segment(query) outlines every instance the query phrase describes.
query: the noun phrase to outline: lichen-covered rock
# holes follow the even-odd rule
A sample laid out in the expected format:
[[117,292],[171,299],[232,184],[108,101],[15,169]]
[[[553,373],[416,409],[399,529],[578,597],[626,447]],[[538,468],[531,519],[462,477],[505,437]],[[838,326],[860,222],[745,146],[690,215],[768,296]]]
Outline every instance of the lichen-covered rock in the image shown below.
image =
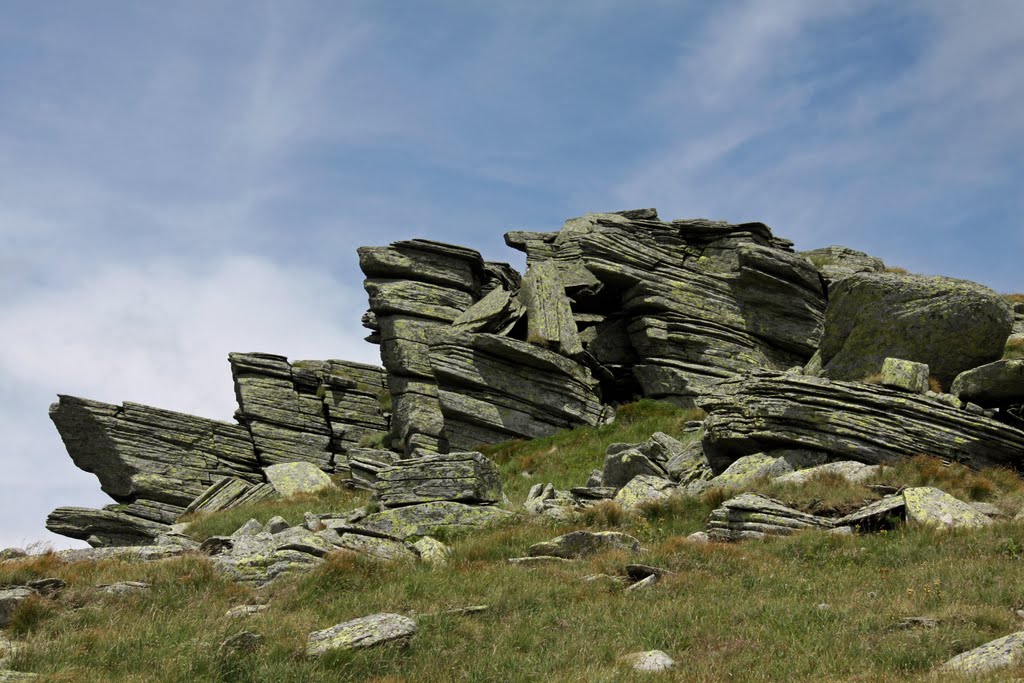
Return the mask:
[[6,628],[10,623],[17,609],[21,604],[37,595],[36,591],[26,586],[17,586],[13,587],[0,589],[0,628]]
[[[115,512],[138,520],[139,525],[173,523],[192,501],[224,476],[235,477],[253,484],[261,482],[262,478],[248,433],[239,426],[132,403],[119,406],[63,395],[50,408],[50,415],[72,459],[79,468],[97,475],[103,491],[120,504]],[[112,539],[118,534],[113,519],[97,510],[88,524],[82,516],[86,513],[70,512],[81,508],[64,508],[51,515],[54,533],[72,533],[74,538],[87,539],[86,529],[102,516]],[[138,538],[137,530],[126,526],[125,535]]]
[[1024,465],[1024,431],[990,418],[968,412],[923,395],[915,395],[861,382],[841,382],[790,374],[759,371],[737,379],[723,381],[699,403],[711,414],[705,422],[704,451],[713,468],[724,468],[743,455],[784,447],[801,447],[825,453],[832,460],[852,460],[873,464],[892,464],[921,453],[964,463],[976,468]]
[[197,512],[214,512],[221,511],[244,505],[254,504],[275,497],[279,495],[273,487],[265,483],[252,483],[233,477],[223,477],[217,481],[190,503],[184,512],[185,514]]
[[924,393],[929,390],[929,382],[930,370],[927,364],[893,358],[886,358],[883,362],[880,372],[879,383],[888,387],[899,389],[913,393]]
[[635,477],[617,492],[613,500],[625,510],[633,512],[645,503],[655,502],[667,499],[676,491],[675,483],[663,477],[642,474]]
[[885,264],[881,259],[847,247],[835,245],[799,253],[815,265],[824,280],[828,283],[829,287],[840,280],[856,273],[867,272],[879,272],[885,270]]
[[639,552],[640,548],[640,540],[622,532],[606,531],[601,532],[575,531],[555,538],[549,541],[535,544],[528,549],[528,555],[532,557],[544,556],[557,557],[565,559],[574,559],[612,550],[623,550],[634,553]]
[[671,457],[665,465],[665,469],[671,479],[679,483],[681,487],[697,482],[709,481],[715,476],[703,452],[703,446],[700,440],[693,440],[686,445],[683,450]]
[[758,453],[741,457],[732,463],[721,473],[708,481],[708,487],[731,488],[737,489],[746,487],[759,479],[772,478],[778,477],[793,471],[793,467],[785,458],[766,453]]
[[59,550],[55,554],[65,562],[79,562],[83,561],[92,562],[111,559],[130,562],[135,561],[145,562],[162,560],[183,555],[188,549],[178,545],[152,545],[148,546],[121,546]]
[[828,529],[832,527],[832,521],[792,509],[773,499],[759,494],[744,493],[723,503],[720,507],[712,511],[708,524],[708,535],[711,540],[726,541],[735,541],[753,538],[762,538],[766,536],[789,535],[797,531],[812,529]]
[[97,509],[73,507],[63,507],[53,510],[47,518],[46,525],[48,530],[61,535],[86,541],[94,547],[131,546],[149,545],[154,543],[159,536],[169,531],[169,525],[142,518],[119,511],[117,506],[110,506],[114,509]]
[[553,261],[541,261],[531,264],[523,280],[519,296],[526,309],[528,341],[551,349],[565,356],[572,357],[581,354],[583,350],[576,323],[558,266]]
[[853,483],[862,483],[879,472],[879,466],[868,465],[854,461],[839,461],[802,469],[779,476],[774,480],[779,483],[787,483],[802,484],[817,476],[824,475],[832,475],[841,477]]
[[310,656],[319,656],[334,650],[349,650],[367,648],[387,643],[406,642],[417,632],[417,625],[414,620],[401,615],[384,613],[368,616],[342,623],[329,628],[309,634],[306,654]]
[[421,560],[432,565],[442,565],[447,564],[448,560],[452,553],[452,549],[448,546],[440,541],[428,536],[424,536],[411,545],[419,554]]
[[908,521],[920,524],[946,528],[955,527],[978,528],[991,524],[990,518],[966,503],[938,489],[931,487],[914,487],[902,491],[906,507],[905,511]]
[[353,530],[402,539],[451,533],[481,528],[504,522],[512,518],[512,513],[494,506],[469,505],[450,501],[438,501],[406,506],[367,515],[351,525]]
[[1024,360],[1000,360],[961,373],[954,379],[949,391],[964,401],[969,401],[985,407],[1000,407],[1015,404],[1024,403]]
[[1024,630],[992,641],[972,650],[965,652],[954,657],[942,665],[941,669],[950,672],[972,674],[979,674],[1012,666],[1020,662],[1024,651]]
[[671,657],[661,650],[653,650],[642,652],[632,653],[621,658],[621,661],[629,666],[636,671],[643,672],[657,672],[666,671],[675,667],[675,662]]
[[385,561],[395,561],[399,560],[412,561],[417,560],[417,554],[404,543],[390,539],[351,533],[342,533],[336,543],[337,547],[369,557],[376,560]]
[[961,372],[999,359],[1012,325],[1012,311],[1004,299],[993,291],[976,283],[948,278],[889,273],[859,273],[843,279],[831,290],[820,347],[823,377],[844,380],[859,380],[880,371],[883,361],[889,357],[927,364],[934,375],[946,386]]
[[475,504],[499,503],[502,498],[501,478],[493,461],[478,452],[467,452],[425,457],[398,462],[377,472],[376,490],[381,503],[386,508],[443,500]]
[[856,511],[834,521],[835,527],[842,527],[847,526],[860,528],[866,530],[874,530],[893,526],[893,522],[904,519],[905,515],[906,503],[902,495],[890,495],[868,504]]
[[269,483],[282,497],[286,497],[302,493],[314,493],[334,486],[331,477],[310,462],[291,462],[272,465],[264,469],[264,473]]
[[606,486],[615,487],[623,487],[639,475],[646,475],[661,478],[667,478],[668,474],[665,467],[653,461],[636,448],[632,448],[627,450],[617,451],[606,455],[604,463],[602,481]]
[[390,450],[363,448],[348,449],[346,454],[350,478],[346,484],[357,489],[374,490],[377,482],[377,476],[380,471],[400,461],[402,456]]

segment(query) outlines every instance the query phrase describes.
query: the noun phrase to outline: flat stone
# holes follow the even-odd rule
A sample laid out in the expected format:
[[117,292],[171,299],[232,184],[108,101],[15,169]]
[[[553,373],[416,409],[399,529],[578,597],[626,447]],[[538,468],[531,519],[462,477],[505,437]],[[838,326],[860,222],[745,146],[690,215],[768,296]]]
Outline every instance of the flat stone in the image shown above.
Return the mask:
[[102,592],[115,595],[122,595],[135,594],[147,591],[152,587],[149,583],[136,581],[123,581],[110,584],[98,585],[97,588]]
[[415,561],[418,557],[406,544],[398,541],[350,533],[343,533],[340,537],[337,547],[364,555],[373,559],[384,561],[396,561],[400,560]]
[[602,480],[606,486],[615,487],[623,487],[638,476],[645,475],[662,478],[667,478],[668,474],[663,466],[652,460],[637,448],[631,448],[606,455],[604,463]]
[[774,480],[780,483],[790,483],[803,484],[812,478],[823,474],[840,476],[853,483],[863,483],[879,472],[879,466],[868,465],[854,461],[839,461],[799,470],[778,477]]
[[16,587],[0,589],[0,628],[6,628],[10,623],[18,607],[27,600],[37,595],[36,591],[24,586],[16,586]]
[[507,521],[513,517],[511,513],[498,507],[471,505],[448,501],[439,501],[407,506],[368,515],[351,526],[355,529],[402,539],[413,537],[432,536],[487,527]]
[[416,621],[404,616],[386,613],[368,616],[338,624],[332,627],[309,634],[306,654],[310,656],[318,656],[330,651],[362,649],[389,643],[400,643],[409,641],[417,631]]
[[646,475],[638,475],[617,492],[613,500],[625,510],[630,511],[636,511],[645,503],[660,501],[668,498],[677,490],[674,482],[662,477]]
[[743,488],[762,478],[775,478],[793,471],[793,467],[785,459],[764,453],[760,453],[738,458],[720,474],[709,481],[708,485],[723,488]]
[[534,544],[528,550],[529,556],[551,556],[572,559],[589,556],[593,554],[610,550],[623,550],[634,553],[640,551],[640,541],[628,534],[612,531],[595,532],[585,531],[575,531],[555,538],[550,541]]
[[636,671],[643,672],[656,672],[665,671],[671,669],[675,666],[675,661],[668,655],[664,652],[659,650],[651,650],[653,651],[638,652],[623,656],[621,660]]
[[934,487],[916,487],[904,490],[903,495],[906,506],[906,514],[908,521],[931,526],[979,528],[991,524],[991,519],[978,511],[969,504],[959,500]]
[[417,540],[412,546],[419,554],[421,560],[432,565],[446,565],[452,553],[452,549],[448,546],[440,541],[428,536],[426,536]]
[[963,401],[970,401],[984,407],[1001,407],[1013,404],[1024,403],[1024,360],[1000,360],[959,373],[950,388],[950,392]]
[[286,497],[302,493],[314,493],[334,486],[330,477],[314,464],[307,462],[292,462],[272,465],[263,469],[268,481],[281,496]]
[[63,579],[52,577],[33,580],[27,582],[27,587],[35,591],[40,595],[48,597],[58,596],[68,584]]
[[225,614],[225,617],[232,619],[264,613],[270,608],[270,604],[254,604],[250,605],[245,605],[237,606],[228,610]]
[[906,504],[903,495],[890,495],[871,503],[850,514],[835,520],[834,524],[838,527],[851,526],[873,529],[891,525],[891,520],[902,519],[905,515]]
[[406,505],[438,501],[453,501],[474,504],[487,504],[500,502],[503,498],[501,479],[496,466],[490,459],[478,452],[466,452],[437,455],[398,462],[391,466],[381,469],[377,474],[376,491],[383,507],[392,508]]
[[708,535],[710,539],[722,541],[736,541],[752,538],[789,535],[801,530],[816,529],[826,530],[834,526],[830,520],[805,513],[788,507],[778,501],[763,495],[751,493],[744,493],[725,502],[711,513],[708,523]]

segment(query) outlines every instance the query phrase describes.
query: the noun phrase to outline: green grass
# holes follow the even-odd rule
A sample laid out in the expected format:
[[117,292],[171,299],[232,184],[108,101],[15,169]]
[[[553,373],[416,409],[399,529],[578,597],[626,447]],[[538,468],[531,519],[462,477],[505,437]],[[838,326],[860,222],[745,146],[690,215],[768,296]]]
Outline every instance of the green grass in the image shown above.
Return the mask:
[[[594,507],[579,525],[561,526],[537,518],[453,539],[453,557],[447,566],[378,564],[341,552],[310,574],[286,577],[262,590],[232,584],[200,556],[144,564],[120,562],[64,563],[51,555],[0,563],[0,586],[55,575],[68,581],[68,588],[58,601],[40,599],[17,610],[13,630],[28,646],[11,664],[61,682],[322,681],[501,681],[949,681],[957,678],[933,673],[936,666],[956,654],[1024,627],[1015,610],[1024,608],[1024,524],[1002,523],[981,530],[944,532],[904,526],[876,535],[840,537],[812,531],[790,537],[734,545],[698,544],[684,536],[705,526],[708,513],[722,499],[720,492],[697,499],[677,498],[644,507],[639,515],[627,515],[612,502]],[[616,425],[561,433],[548,439],[493,447],[509,489],[518,499],[531,481],[553,481],[561,488],[579,484],[601,461],[608,442],[643,442],[652,431],[678,433],[691,414],[664,404],[645,402],[624,408]],[[307,633],[380,611],[417,616],[419,630],[410,645],[306,659],[303,654]],[[978,472],[917,457],[877,475],[878,482],[937,486],[961,497],[1006,502],[1021,496],[1023,482],[1008,470]],[[576,528],[618,529],[638,536],[644,549],[637,557],[613,551],[573,563],[529,568],[507,564],[507,558],[524,555],[530,545]],[[752,487],[811,511],[836,513],[878,493],[823,475],[802,488],[757,481]],[[196,535],[227,532],[248,519],[282,515],[297,521],[306,509],[355,507],[363,502],[357,494],[336,492],[319,499],[292,499],[206,517],[196,523]],[[584,581],[594,574],[622,575],[627,561],[661,566],[674,572],[650,590],[625,594],[613,580]],[[679,664],[669,675],[635,674],[616,661],[624,654],[645,649],[665,649]],[[220,642],[243,629],[263,634],[265,644],[253,654],[219,654]],[[120,597],[96,592],[96,584],[139,579],[154,586],[148,593]],[[236,621],[223,616],[231,606],[269,601],[270,611]],[[898,621],[918,615],[941,619],[936,629],[897,629]],[[483,604],[489,610],[471,615],[436,614],[444,609]],[[1024,674],[1022,668],[970,680],[1007,680]]]

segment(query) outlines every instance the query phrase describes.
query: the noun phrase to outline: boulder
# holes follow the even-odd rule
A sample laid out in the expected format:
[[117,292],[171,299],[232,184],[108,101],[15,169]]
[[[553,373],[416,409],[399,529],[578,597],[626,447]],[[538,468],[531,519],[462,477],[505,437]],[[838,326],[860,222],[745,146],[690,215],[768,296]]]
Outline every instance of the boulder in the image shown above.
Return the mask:
[[233,607],[224,614],[226,618],[232,619],[264,613],[269,610],[270,604],[250,604]]
[[847,247],[836,245],[802,252],[799,254],[808,259],[818,270],[822,277],[830,287],[835,283],[853,274],[865,272],[880,272],[885,270],[885,264],[881,259]]
[[878,473],[880,467],[876,465],[867,465],[854,461],[838,461],[790,472],[776,478],[776,482],[783,483],[803,484],[814,477],[821,475],[833,475],[842,477],[852,483],[862,483]]
[[882,364],[878,383],[885,386],[914,393],[926,393],[929,389],[929,381],[930,371],[928,365],[895,358],[886,358]]
[[419,555],[422,561],[432,565],[446,565],[452,553],[452,549],[445,544],[429,536],[424,536],[411,545]]
[[339,548],[360,554],[381,561],[396,561],[400,560],[413,561],[417,559],[418,555],[403,542],[390,539],[351,533],[342,533],[335,544]]
[[311,463],[301,461],[271,465],[263,470],[269,484],[283,497],[301,494],[315,493],[334,486],[330,477],[315,465]]
[[362,448],[354,448],[348,450],[346,454],[349,471],[349,479],[347,485],[357,489],[374,490],[377,482],[377,475],[383,469],[400,461],[402,456],[390,450]]
[[785,458],[765,453],[757,453],[751,455],[740,457],[728,466],[724,471],[707,482],[707,487],[731,488],[736,489],[744,488],[761,479],[778,477],[793,471],[793,467]]
[[675,662],[671,657],[661,650],[643,651],[622,656],[621,661],[631,667],[633,670],[641,672],[655,672],[666,671],[675,667]]
[[203,512],[207,513],[221,511],[244,505],[253,504],[278,496],[277,492],[271,485],[264,483],[251,483],[235,477],[224,477],[218,480],[189,504],[185,509],[184,514]]
[[519,297],[526,309],[527,321],[527,341],[550,349],[565,356],[574,357],[583,352],[575,320],[558,265],[551,261],[539,261],[530,265],[523,279]]
[[675,483],[663,477],[647,475],[638,475],[618,491],[613,500],[625,510],[634,511],[638,509],[645,503],[668,499],[677,489]]
[[574,559],[612,550],[623,550],[634,553],[639,552],[641,541],[625,533],[610,531],[597,532],[583,531],[575,531],[555,538],[550,541],[534,544],[528,550],[528,555],[532,557],[544,556],[549,557],[557,557],[565,559]]
[[984,407],[992,408],[1024,403],[1024,360],[1000,360],[961,373],[954,379],[949,391],[964,401],[970,401]]
[[919,524],[946,528],[955,527],[978,528],[991,524],[991,519],[968,504],[938,489],[931,487],[914,487],[902,491],[905,504],[905,513],[908,520]]
[[822,377],[843,380],[859,380],[879,372],[885,359],[890,357],[926,364],[945,387],[961,372],[999,359],[1012,326],[1012,310],[1003,298],[991,290],[975,283],[948,278],[891,273],[860,273],[844,278],[831,290],[820,346]]
[[700,440],[694,440],[687,444],[682,451],[671,457],[664,465],[669,477],[684,487],[692,483],[708,481],[715,476],[703,452],[703,446]]
[[107,510],[73,507],[63,507],[53,510],[46,519],[46,526],[48,530],[61,535],[85,541],[94,547],[133,546],[142,546],[154,544],[157,538],[169,530],[169,525],[153,521],[119,511],[115,509]]
[[332,627],[309,634],[306,654],[310,656],[318,656],[330,651],[362,649],[389,643],[404,643],[409,641],[417,631],[416,621],[404,616],[384,613],[368,616],[338,624]]
[[949,660],[942,665],[941,670],[964,674],[981,674],[1015,665],[1019,663],[1024,652],[1024,630],[1000,638],[958,655]]
[[639,475],[645,475],[657,478],[668,478],[668,473],[664,467],[646,456],[638,448],[632,448],[627,450],[619,451],[606,455],[604,463],[602,481],[605,486],[614,487],[623,487]]
[[0,589],[0,628],[6,628],[11,622],[18,608],[21,604],[37,595],[36,591],[26,586],[17,586]]
[[1024,465],[1024,431],[983,415],[976,415],[923,395],[914,395],[871,384],[836,381],[761,370],[741,378],[721,382],[700,403],[710,414],[705,423],[704,452],[713,467],[722,470],[743,455],[785,447],[801,447],[825,453],[832,460],[854,460],[870,464],[890,464],[923,453],[980,468]]
[[400,462],[378,471],[376,489],[379,499],[384,509],[435,501],[454,501],[471,504],[490,504],[500,502],[503,496],[500,476],[494,462],[477,451],[424,457]]
[[830,520],[801,512],[786,506],[779,501],[759,494],[744,493],[723,503],[720,507],[712,511],[708,524],[708,535],[711,540],[726,541],[734,541],[768,536],[789,535],[797,531],[812,529],[830,529],[833,525]]

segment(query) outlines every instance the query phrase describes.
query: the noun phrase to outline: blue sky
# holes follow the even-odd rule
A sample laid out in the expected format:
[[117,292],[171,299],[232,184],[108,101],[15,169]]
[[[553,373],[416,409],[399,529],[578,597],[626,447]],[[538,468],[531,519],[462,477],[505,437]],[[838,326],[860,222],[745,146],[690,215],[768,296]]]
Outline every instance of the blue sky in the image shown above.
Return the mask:
[[8,3],[0,16],[0,378],[1,546],[37,541],[71,544],[42,530],[45,514],[58,504],[101,505],[107,502],[93,476],[75,470],[45,412],[58,391],[115,402],[132,400],[228,420],[234,410],[227,351],[265,350],[300,358],[377,359],[358,322],[365,305],[355,247],[420,236],[473,246],[492,259],[523,263],[501,241],[506,229],[555,229],[568,217],[591,211],[657,206],[662,216],[764,221],[803,249],[843,243],[913,271],[975,279],[1001,291],[1024,291],[1024,3],[1013,0],[900,2],[792,0],[697,2],[322,2]]

